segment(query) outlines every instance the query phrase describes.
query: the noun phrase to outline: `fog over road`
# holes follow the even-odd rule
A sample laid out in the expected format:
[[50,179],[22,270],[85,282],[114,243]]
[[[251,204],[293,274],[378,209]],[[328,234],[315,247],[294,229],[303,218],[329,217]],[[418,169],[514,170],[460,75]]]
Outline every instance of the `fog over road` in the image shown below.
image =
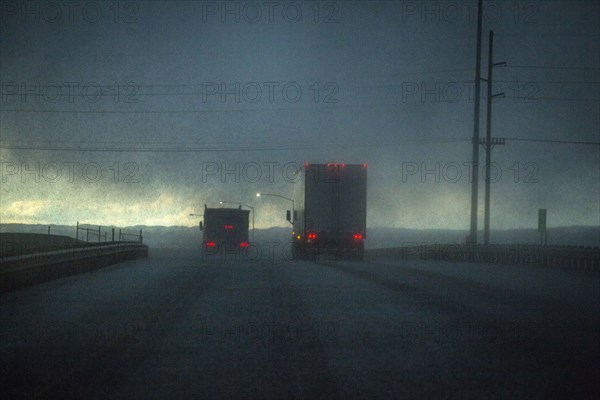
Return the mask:
[[536,267],[441,263],[368,258],[363,263],[325,259],[317,261],[291,261],[283,259],[207,261],[194,252],[152,250],[149,259],[137,260],[7,293],[0,297],[2,390],[10,398],[115,398],[120,399],[145,398],[328,398],[597,398],[600,392],[598,370],[600,355],[600,288],[597,275]]

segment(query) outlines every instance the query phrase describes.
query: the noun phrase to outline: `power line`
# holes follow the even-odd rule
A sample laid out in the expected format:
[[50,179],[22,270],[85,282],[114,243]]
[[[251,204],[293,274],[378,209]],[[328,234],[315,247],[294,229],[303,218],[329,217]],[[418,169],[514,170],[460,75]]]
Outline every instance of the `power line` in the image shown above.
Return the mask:
[[[194,87],[204,85],[202,84],[160,84],[156,85],[148,84],[134,86],[138,88],[189,88],[189,91],[155,92],[140,92],[130,95],[133,96],[197,96],[206,95],[206,93],[194,90]],[[526,79],[520,80],[516,79],[514,80],[495,80],[496,83],[501,83],[552,84],[578,84],[595,85],[600,84],[600,81],[576,81],[536,80]],[[407,82],[401,83],[394,83],[386,85],[356,86],[344,86],[344,89],[367,88],[366,89],[399,87]],[[98,93],[96,97],[111,97],[115,98],[119,97],[113,93]],[[4,96],[9,97],[18,97],[23,95],[19,93],[5,93]],[[72,94],[71,97],[86,98],[86,95],[82,94]],[[461,80],[460,83],[469,84],[473,82],[472,80]],[[453,83],[458,81],[440,81],[440,83]],[[122,94],[118,96],[125,97],[130,96],[127,94]],[[108,86],[98,86],[101,88],[111,88]],[[404,75],[419,74],[417,73],[406,73]],[[424,75],[429,72],[423,72]]]
[[554,66],[543,66],[521,65],[507,65],[506,68],[525,69],[534,69],[557,70],[573,70],[596,71],[600,71],[600,68],[596,67],[576,67]]
[[[146,96],[151,95],[199,95],[203,93],[197,91],[185,93],[127,93],[126,90],[145,88],[188,88],[192,89],[217,82],[213,81],[194,83],[151,84],[138,84],[134,82],[130,82],[122,84],[117,84],[93,85],[97,88],[111,90],[123,90],[123,93],[113,93],[115,92],[93,94],[96,97],[121,97],[142,95]],[[394,77],[410,75],[422,75],[443,73],[464,72],[474,71],[476,68],[455,68],[453,69],[448,69],[425,71],[402,72],[377,75],[351,77],[351,79],[372,79]],[[574,67],[552,66],[509,65],[504,68],[528,69],[567,70],[579,70],[600,71],[600,68],[594,67]],[[528,82],[542,83],[589,84],[598,84],[600,81],[536,81],[528,80]],[[23,96],[23,93],[4,93],[4,96]],[[85,96],[82,94],[70,94],[70,96],[79,97]],[[307,82],[312,82],[316,80],[306,79]],[[487,67],[482,67],[481,70],[487,70]],[[497,82],[510,82],[508,81],[503,81],[497,80]],[[277,80],[278,83],[286,80]],[[347,77],[340,80],[350,79]],[[315,79],[317,80],[324,81],[323,79]],[[241,83],[236,81],[231,83]],[[465,82],[472,82],[470,80]],[[36,94],[29,94],[32,96]]]
[[561,101],[583,102],[600,102],[600,99],[584,98],[573,98],[551,97],[535,97],[531,98],[525,97],[521,97],[518,99],[525,100],[531,100],[531,102],[533,102],[539,100]]
[[509,140],[527,142],[553,143],[562,144],[570,144],[587,145],[591,145],[600,146],[600,142],[575,141],[560,140],[544,139],[536,139],[520,138],[510,137],[506,137],[503,139]]
[[11,112],[34,113],[61,113],[84,114],[176,114],[199,113],[217,113],[240,112],[275,111],[296,111],[299,109],[283,108],[273,108],[269,109],[237,109],[215,110],[134,110],[130,111],[116,110],[42,110],[20,109],[2,109],[0,112]]
[[[163,144],[167,142],[149,142],[145,141],[135,142],[131,141],[123,142],[112,142],[108,141],[94,142],[89,142],[90,146],[64,146],[68,143],[83,144],[87,142],[65,141],[55,142],[56,145],[43,144],[44,141],[24,140],[0,142],[0,149],[21,150],[66,151],[101,152],[129,152],[152,153],[183,153],[206,152],[230,152],[251,151],[296,150],[326,147],[347,148],[366,148],[395,147],[413,144],[445,144],[470,142],[471,138],[452,138],[438,137],[429,139],[407,140],[390,143],[330,143],[308,144],[291,143],[280,145],[236,146],[232,147],[222,144],[218,147],[194,147],[198,143],[170,143],[176,147],[146,147],[140,148],[118,147],[123,144],[131,145],[138,144],[150,145],[155,144]],[[546,143],[586,145],[600,146],[600,142],[564,140],[504,137],[505,140]],[[117,147],[106,146],[97,146],[100,145],[113,144]],[[26,144],[9,144],[11,143],[28,143]]]
[[463,72],[475,71],[475,68],[461,68],[459,69],[449,69],[433,71],[408,72],[401,72],[392,74],[380,75],[374,76],[377,77],[387,77],[396,76],[412,75],[431,74],[442,73]]
[[[0,109],[0,113],[4,112],[25,113],[36,113],[40,114],[44,113],[59,114],[108,114],[119,115],[138,114],[142,115],[163,114],[198,114],[221,113],[267,112],[290,111],[310,111],[315,109],[306,107],[298,108],[289,108],[279,107],[281,108],[243,109],[201,110],[132,110],[128,111],[124,110],[46,110],[24,109]],[[530,97],[522,96],[514,99],[528,102],[534,104],[541,100],[554,101],[577,102],[600,102],[599,98],[556,97]],[[343,108],[348,108],[348,106],[333,106],[319,107],[318,110],[339,110]],[[393,106],[396,104],[390,103],[388,104],[370,104],[371,107]],[[364,108],[368,105],[350,105],[349,108]],[[421,104],[427,104],[446,103],[443,101],[437,102],[425,102]]]
[[[347,148],[370,148],[393,147],[404,146],[410,144],[439,144],[465,142],[470,140],[465,138],[432,138],[428,139],[408,140],[399,142],[389,143],[343,143],[293,144],[276,145],[240,146],[200,147],[192,147],[196,144],[182,143],[175,143],[173,147],[154,147],[136,148],[95,146],[81,147],[59,145],[36,145],[31,144],[23,145],[7,145],[0,142],[0,149],[43,151],[64,151],[87,152],[121,152],[144,153],[190,153],[213,152],[228,152],[290,150],[298,150],[320,148],[324,147]],[[115,142],[116,145],[120,144]]]
[[494,82],[499,83],[529,83],[552,84],[600,84],[600,81],[562,81],[540,80],[532,80],[526,79],[522,80],[518,80],[494,80]]
[[597,38],[597,34],[591,33],[587,33],[565,32],[559,33],[529,32],[524,33],[498,33],[497,36],[508,37],[516,37],[520,38],[532,36],[553,37],[566,37],[570,38],[577,37],[586,37]]

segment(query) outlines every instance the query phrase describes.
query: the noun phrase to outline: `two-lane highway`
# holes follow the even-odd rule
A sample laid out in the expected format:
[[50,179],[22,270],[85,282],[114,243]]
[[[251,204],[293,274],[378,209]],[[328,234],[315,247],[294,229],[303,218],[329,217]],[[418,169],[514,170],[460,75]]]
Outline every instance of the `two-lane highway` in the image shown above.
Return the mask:
[[152,251],[150,258],[133,261],[7,293],[0,298],[2,389],[11,398],[232,398],[341,398],[593,398],[598,396],[598,361],[600,354],[600,292],[598,276],[536,267],[418,262],[367,258],[366,262],[312,261],[290,261],[283,258],[255,260],[202,260],[198,253],[187,251]]

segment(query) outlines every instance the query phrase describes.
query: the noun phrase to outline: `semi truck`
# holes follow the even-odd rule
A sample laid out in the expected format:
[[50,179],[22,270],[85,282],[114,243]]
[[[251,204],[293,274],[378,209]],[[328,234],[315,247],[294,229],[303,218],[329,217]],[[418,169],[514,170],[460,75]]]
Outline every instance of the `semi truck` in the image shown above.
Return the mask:
[[340,258],[351,258],[362,260],[364,256],[364,244],[367,237],[366,222],[367,187],[367,164],[328,163],[326,164],[306,164],[294,186],[294,200],[292,213],[288,210],[286,217],[293,225],[292,254],[297,258],[305,258],[317,256],[321,254],[333,254]]
[[249,246],[248,236],[249,226],[249,210],[242,210],[241,207],[237,208],[209,208],[205,204],[203,221],[201,221],[199,226],[203,234],[202,249],[205,254],[222,254],[225,252],[232,252],[240,250],[246,250]]

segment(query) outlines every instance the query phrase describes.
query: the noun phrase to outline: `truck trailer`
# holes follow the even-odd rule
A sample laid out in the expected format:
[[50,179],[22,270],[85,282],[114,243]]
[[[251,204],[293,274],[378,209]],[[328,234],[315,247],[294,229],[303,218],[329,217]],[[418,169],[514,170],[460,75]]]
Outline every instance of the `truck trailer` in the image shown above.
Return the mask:
[[298,258],[314,257],[323,254],[333,254],[340,258],[352,258],[362,260],[364,256],[364,242],[367,238],[366,221],[367,179],[367,165],[362,164],[329,163],[327,164],[305,164],[294,187],[294,210],[285,217],[293,224],[293,233],[292,248],[294,256]]
[[249,246],[248,236],[249,226],[249,210],[242,210],[241,207],[237,208],[208,208],[205,204],[203,222],[200,222],[200,230],[203,231],[203,238],[202,249],[205,254],[222,254],[225,252],[233,252],[241,250],[246,250]]

